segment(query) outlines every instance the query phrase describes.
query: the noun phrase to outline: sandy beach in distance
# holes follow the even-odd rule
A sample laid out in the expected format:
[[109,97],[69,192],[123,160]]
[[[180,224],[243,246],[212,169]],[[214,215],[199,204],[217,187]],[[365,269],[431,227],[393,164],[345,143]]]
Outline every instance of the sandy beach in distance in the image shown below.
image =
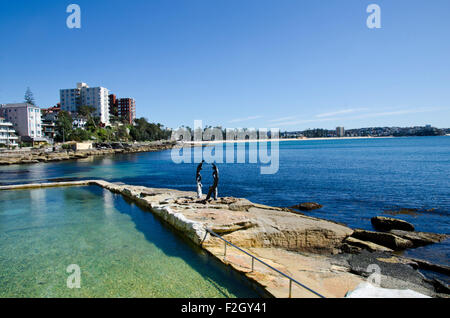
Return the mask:
[[206,144],[229,143],[234,143],[257,142],[273,142],[296,141],[304,141],[327,140],[335,140],[358,139],[368,139],[391,138],[397,138],[393,136],[373,137],[367,136],[369,137],[331,137],[309,138],[288,138],[266,139],[258,139],[236,140],[225,140],[203,141],[193,141],[185,142],[181,141],[181,143],[186,144],[191,144],[195,145],[202,144]]

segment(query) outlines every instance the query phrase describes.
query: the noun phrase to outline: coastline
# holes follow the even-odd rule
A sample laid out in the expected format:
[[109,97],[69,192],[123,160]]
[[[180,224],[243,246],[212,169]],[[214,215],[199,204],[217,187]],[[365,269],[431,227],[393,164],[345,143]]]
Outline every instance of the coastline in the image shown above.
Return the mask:
[[195,141],[179,142],[182,144],[202,145],[207,144],[234,143],[238,143],[261,142],[273,142],[296,141],[308,141],[331,140],[348,140],[371,139],[378,139],[395,138],[399,138],[392,136],[381,137],[331,137],[309,138],[287,138],[265,139],[259,139],[237,140],[225,140],[203,141]]
[[[107,182],[102,180],[79,181],[1,186],[0,190],[36,189],[50,187],[95,185],[121,195],[162,219],[186,238],[204,250],[214,258],[246,278],[252,283],[261,288],[270,296],[284,298],[288,296],[289,282],[285,277],[258,263],[252,271],[251,258],[229,245],[224,256],[224,242],[208,233],[207,229],[211,230],[270,265],[326,297],[343,297],[349,292],[366,282],[368,275],[366,271],[367,265],[376,264],[382,268],[381,287],[393,289],[409,289],[433,297],[448,297],[449,293],[442,286],[436,287],[433,282],[424,278],[417,270],[421,266],[420,262],[399,256],[391,251],[381,250],[354,252],[346,252],[344,247],[349,243],[348,239],[357,231],[338,223],[308,216],[290,210],[253,203],[245,199],[228,197],[206,203],[196,199],[195,192],[152,188]],[[296,285],[292,290],[292,297],[314,297],[312,293]],[[377,249],[376,243],[370,247]]]
[[82,150],[66,150],[46,151],[42,149],[12,150],[8,150],[0,152],[0,165],[30,164],[39,163],[47,163],[71,160],[85,159],[90,157],[108,155],[159,151],[170,149],[177,146],[178,143],[171,141],[160,141],[158,142],[140,143],[136,144],[120,143],[115,143],[122,145],[115,148],[105,148],[107,147]]

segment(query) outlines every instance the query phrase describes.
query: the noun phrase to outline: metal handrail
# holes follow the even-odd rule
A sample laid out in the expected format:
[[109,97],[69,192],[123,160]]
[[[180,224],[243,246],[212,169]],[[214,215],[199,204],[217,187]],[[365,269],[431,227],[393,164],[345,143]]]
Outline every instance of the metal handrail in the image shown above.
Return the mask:
[[292,294],[292,282],[293,282],[314,294],[322,298],[327,298],[301,283],[284,273],[275,268],[261,260],[257,257],[228,241],[218,234],[211,230],[207,228],[205,228],[206,232],[220,239],[225,242],[224,249],[224,260],[226,260],[226,252],[227,244],[228,244],[233,247],[244,253],[252,258],[252,273],[254,270],[254,260],[256,259],[257,261],[273,270],[279,274],[289,279],[289,298],[291,298]]

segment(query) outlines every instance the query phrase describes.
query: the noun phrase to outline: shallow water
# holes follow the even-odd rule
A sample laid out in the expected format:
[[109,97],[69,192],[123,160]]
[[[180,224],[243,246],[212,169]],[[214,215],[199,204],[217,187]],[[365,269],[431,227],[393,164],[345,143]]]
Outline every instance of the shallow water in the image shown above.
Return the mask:
[[[148,212],[142,210],[122,197],[99,187],[88,186],[9,191],[0,191],[0,297],[255,297],[259,296],[234,274],[220,266],[210,257],[181,238]],[[77,264],[81,271],[81,288],[70,289],[66,285],[70,274],[65,271],[70,264]]]
[[[260,163],[230,164],[219,164],[220,175],[219,196],[247,197],[250,201],[276,206],[288,207],[306,201],[315,201],[324,205],[323,209],[312,211],[307,214],[344,223],[355,228],[372,229],[370,218],[379,215],[391,216],[385,210],[401,208],[416,208],[433,211],[409,215],[405,214],[394,216],[413,223],[417,230],[450,234],[450,137],[381,138],[346,140],[288,141],[280,143],[280,165],[278,173],[271,175],[260,175]],[[162,152],[131,154],[92,158],[84,160],[56,163],[0,167],[0,184],[25,183],[33,181],[43,182],[60,178],[79,179],[99,178],[131,184],[195,191],[195,178],[196,164],[175,164],[171,158],[171,150]],[[450,241],[407,251],[408,255],[450,265]],[[205,166],[202,172],[205,190],[212,183],[211,166]]]

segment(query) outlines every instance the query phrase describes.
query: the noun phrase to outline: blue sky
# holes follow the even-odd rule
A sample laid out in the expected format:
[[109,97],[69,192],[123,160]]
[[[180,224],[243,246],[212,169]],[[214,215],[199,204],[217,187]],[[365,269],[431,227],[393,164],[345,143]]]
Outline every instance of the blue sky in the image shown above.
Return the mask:
[[[450,127],[450,0],[397,0],[393,1],[331,0],[146,0],[120,1],[116,0],[60,1],[0,0],[0,103],[21,102],[27,86],[33,90],[37,104],[42,107],[52,106],[59,101],[59,88],[72,88],[80,80],[92,86],[104,86],[119,96],[136,98],[137,115],[173,128],[183,125],[193,126],[195,119],[203,120],[204,124],[232,127],[280,128],[285,131],[312,128],[332,128],[342,125],[348,128],[375,126],[406,126],[431,124],[438,127]],[[67,29],[66,24],[66,8],[71,2],[81,6],[81,29]],[[366,7],[374,2],[381,7],[382,29],[368,29]]]

